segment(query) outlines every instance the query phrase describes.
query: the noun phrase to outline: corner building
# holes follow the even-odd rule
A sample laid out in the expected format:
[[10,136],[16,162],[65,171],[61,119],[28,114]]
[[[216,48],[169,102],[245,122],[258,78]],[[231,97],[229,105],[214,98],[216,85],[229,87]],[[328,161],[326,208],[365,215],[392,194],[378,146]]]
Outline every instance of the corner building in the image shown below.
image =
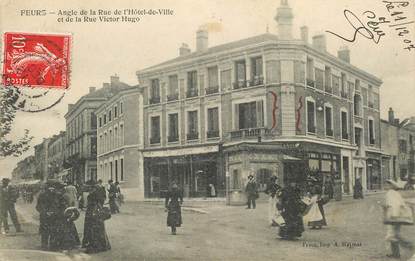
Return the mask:
[[185,43],[180,49],[179,57],[137,72],[139,82],[144,91],[144,179],[146,197],[160,197],[174,179],[184,188],[185,196],[194,197],[206,196],[208,184],[213,184],[219,196],[224,196],[229,190],[231,201],[244,202],[244,188],[249,174],[254,174],[262,190],[271,175],[277,175],[283,184],[298,177],[307,169],[315,171],[320,175],[342,183],[342,192],[351,193],[356,178],[361,177],[365,191],[381,188],[379,98],[380,79],[350,64],[350,51],[346,48],[339,50],[337,58],[326,51],[326,40],[324,35],[312,36],[312,43],[308,42],[308,27],[301,27],[301,39],[292,39],[292,11],[287,2],[282,0],[276,16],[278,35],[268,33],[213,47],[208,48],[208,32],[201,29],[196,34],[196,51],[192,52]]

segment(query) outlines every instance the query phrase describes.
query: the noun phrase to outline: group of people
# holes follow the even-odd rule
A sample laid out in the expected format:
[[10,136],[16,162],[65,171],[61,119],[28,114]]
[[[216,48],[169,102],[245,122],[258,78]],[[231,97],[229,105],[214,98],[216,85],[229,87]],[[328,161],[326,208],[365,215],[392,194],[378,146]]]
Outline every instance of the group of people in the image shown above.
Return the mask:
[[111,247],[105,229],[104,221],[108,218],[105,210],[103,206],[105,199],[102,192],[101,186],[97,184],[89,185],[88,190],[89,194],[87,198],[87,202],[84,226],[84,232],[82,242],[81,242],[74,222],[80,215],[76,203],[77,195],[75,187],[71,184],[67,185],[59,181],[53,180],[48,180],[44,188],[39,195],[37,200],[36,209],[39,213],[40,217],[40,222],[39,231],[41,238],[41,246],[42,250],[59,251],[65,251],[81,247],[86,249],[87,254],[109,250]]

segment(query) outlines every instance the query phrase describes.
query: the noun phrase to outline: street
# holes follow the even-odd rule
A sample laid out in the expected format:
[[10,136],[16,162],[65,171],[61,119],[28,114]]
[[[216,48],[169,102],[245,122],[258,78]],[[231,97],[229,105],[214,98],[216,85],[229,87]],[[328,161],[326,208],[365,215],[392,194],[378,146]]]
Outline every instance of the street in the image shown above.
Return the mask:
[[[265,201],[260,202],[255,210],[247,209],[242,206],[224,206],[223,202],[208,203],[204,202],[192,202],[190,207],[183,210],[183,225],[176,236],[170,235],[166,222],[166,214],[161,203],[154,202],[128,203],[122,206],[122,213],[115,215],[105,223],[112,247],[110,251],[92,255],[82,254],[77,251],[68,254],[78,260],[202,260],[346,260],[350,261],[393,260],[386,257],[389,252],[388,245],[384,239],[386,229],[382,222],[383,214],[379,203],[383,200],[384,192],[367,196],[364,200],[355,200],[347,198],[340,202],[332,201],[326,205],[328,227],[321,230],[306,230],[298,241],[284,241],[279,239],[276,228],[271,228],[267,222],[267,205]],[[18,211],[26,223],[23,223],[24,235],[0,236],[0,258],[6,258],[2,250],[8,249],[37,250],[40,246],[36,216],[30,218],[29,214],[34,205],[19,204]],[[405,237],[415,243],[415,226],[406,226],[402,230]],[[408,260],[413,254],[403,248],[401,260]],[[77,222],[78,231],[82,237],[83,227],[83,214]],[[16,260],[13,255],[20,252],[9,252],[9,258],[1,261]],[[405,192],[404,197],[414,199],[415,192]],[[64,260],[61,256],[59,260]]]

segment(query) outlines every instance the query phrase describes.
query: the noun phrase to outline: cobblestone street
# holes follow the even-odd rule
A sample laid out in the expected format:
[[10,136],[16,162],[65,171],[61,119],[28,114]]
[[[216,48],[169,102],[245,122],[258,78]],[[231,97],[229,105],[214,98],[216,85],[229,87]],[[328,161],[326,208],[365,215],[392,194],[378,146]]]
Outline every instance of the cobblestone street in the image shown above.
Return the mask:
[[[382,223],[382,213],[379,205],[384,193],[367,196],[363,201],[358,201],[347,198],[340,202],[331,201],[326,208],[329,227],[319,230],[311,230],[307,228],[301,239],[293,242],[281,241],[277,235],[277,229],[267,226],[267,204],[263,202],[259,203],[256,210],[248,210],[243,207],[226,207],[220,202],[211,203],[203,202],[188,202],[183,214],[184,226],[178,230],[178,235],[174,236],[170,235],[165,223],[166,214],[161,204],[153,203],[128,203],[123,206],[121,214],[113,216],[106,224],[112,247],[111,251],[93,255],[80,254],[76,250],[67,256],[77,260],[254,260],[345,260],[356,261],[379,260],[390,260],[384,256],[389,252],[385,240],[385,227]],[[35,250],[39,248],[39,238],[37,234],[37,224],[24,223],[25,234],[15,236],[1,237],[0,249],[14,249]],[[403,235],[415,242],[415,230],[413,226],[403,228]],[[19,205],[20,213],[29,213],[30,205]],[[403,250],[401,260],[408,260],[413,253]],[[77,223],[79,233],[83,233],[83,215]],[[41,253],[30,254],[31,260],[37,255],[41,256]],[[414,193],[405,193],[405,196],[413,198]],[[36,217],[24,219],[36,221]]]

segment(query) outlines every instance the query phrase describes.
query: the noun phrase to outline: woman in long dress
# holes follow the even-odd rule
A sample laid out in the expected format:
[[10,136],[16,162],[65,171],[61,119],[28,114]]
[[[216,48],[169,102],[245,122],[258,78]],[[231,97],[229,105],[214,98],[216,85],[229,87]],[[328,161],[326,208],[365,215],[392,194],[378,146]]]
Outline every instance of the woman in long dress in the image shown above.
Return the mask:
[[321,230],[322,226],[327,226],[327,224],[324,211],[324,207],[323,207],[328,201],[327,199],[323,198],[321,194],[321,190],[317,187],[315,186],[312,190],[312,192],[309,203],[309,210],[305,216],[304,217],[304,221],[307,222],[308,226],[312,228],[313,229],[317,228]]
[[167,218],[167,226],[171,227],[171,231],[172,235],[176,235],[176,228],[181,226],[182,223],[181,208],[183,201],[182,191],[181,191],[176,183],[173,183],[170,190],[168,192],[165,201],[165,206],[168,213]]
[[280,225],[283,220],[279,211],[277,208],[278,198],[281,192],[281,188],[277,183],[277,178],[276,176],[272,176],[266,188],[265,193],[269,195],[268,206],[268,218],[270,226],[276,226]]
[[103,207],[100,192],[99,186],[95,185],[92,188],[90,193],[87,198],[87,207],[85,216],[84,229],[84,235],[82,245],[86,250],[87,253],[95,253],[109,250],[111,247],[108,237],[106,233],[104,221],[99,213],[101,212]]

